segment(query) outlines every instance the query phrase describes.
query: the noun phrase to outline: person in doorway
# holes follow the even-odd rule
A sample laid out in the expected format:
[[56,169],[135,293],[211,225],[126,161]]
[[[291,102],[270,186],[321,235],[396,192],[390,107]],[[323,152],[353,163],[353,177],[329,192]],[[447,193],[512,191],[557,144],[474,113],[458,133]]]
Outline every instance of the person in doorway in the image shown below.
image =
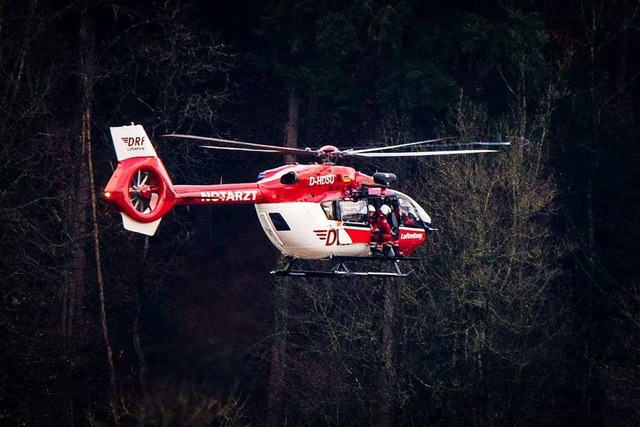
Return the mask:
[[369,225],[373,228],[376,220],[376,209],[373,205],[369,204],[368,207],[368,221]]
[[382,253],[386,256],[392,257],[397,255],[397,251],[395,241],[395,236],[391,227],[388,221],[388,216],[393,209],[384,203],[373,217],[373,221],[371,223],[372,229],[371,246],[373,254]]

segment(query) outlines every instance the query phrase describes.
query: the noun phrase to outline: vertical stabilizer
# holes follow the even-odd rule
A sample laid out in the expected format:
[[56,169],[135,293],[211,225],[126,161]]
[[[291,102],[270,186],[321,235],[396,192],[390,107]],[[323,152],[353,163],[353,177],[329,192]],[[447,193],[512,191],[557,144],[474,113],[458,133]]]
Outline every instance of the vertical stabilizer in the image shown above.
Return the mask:
[[136,157],[157,157],[155,150],[142,125],[132,125],[127,126],[115,127],[110,128],[112,138],[118,161]]

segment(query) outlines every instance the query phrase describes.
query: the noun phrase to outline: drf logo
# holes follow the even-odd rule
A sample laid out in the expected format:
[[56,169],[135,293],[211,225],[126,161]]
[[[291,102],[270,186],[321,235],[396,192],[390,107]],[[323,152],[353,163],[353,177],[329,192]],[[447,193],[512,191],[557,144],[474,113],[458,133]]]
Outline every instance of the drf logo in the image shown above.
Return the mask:
[[331,246],[337,243],[338,239],[337,229],[332,229],[326,230],[322,229],[324,230],[314,230],[314,232],[320,240],[324,240],[325,242],[325,246]]
[[121,139],[127,146],[129,151],[130,150],[141,150],[145,148],[143,147],[145,138],[143,135],[143,137],[137,136],[139,137],[122,137]]
[[329,229],[327,235],[325,243],[325,246],[329,246],[334,245],[337,241],[337,230],[335,229]]

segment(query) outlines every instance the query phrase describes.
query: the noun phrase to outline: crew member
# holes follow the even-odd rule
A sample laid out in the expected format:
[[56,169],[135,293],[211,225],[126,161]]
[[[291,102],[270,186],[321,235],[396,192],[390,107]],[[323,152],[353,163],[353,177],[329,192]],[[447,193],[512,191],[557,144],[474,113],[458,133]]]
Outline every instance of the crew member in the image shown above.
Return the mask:
[[392,229],[388,221],[388,216],[391,212],[391,208],[385,204],[380,207],[378,213],[374,216],[374,220],[372,224],[372,233],[371,242],[372,252],[381,252],[390,257],[397,255],[396,251],[394,248],[394,243],[395,237]]
[[402,215],[402,221],[403,225],[410,227],[416,227],[419,225],[418,224],[415,217],[412,213],[408,213],[407,215]]
[[376,209],[373,205],[369,204],[368,207],[368,222],[370,226],[374,229],[374,227],[376,219]]

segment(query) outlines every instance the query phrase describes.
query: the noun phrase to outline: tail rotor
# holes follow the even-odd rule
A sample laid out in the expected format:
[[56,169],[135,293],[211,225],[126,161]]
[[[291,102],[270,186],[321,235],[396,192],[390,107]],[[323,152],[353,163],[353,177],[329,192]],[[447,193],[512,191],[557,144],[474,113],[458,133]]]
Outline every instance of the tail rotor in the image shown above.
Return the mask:
[[152,214],[158,206],[163,187],[163,182],[155,171],[148,169],[139,169],[132,178],[129,188],[129,196],[131,204],[135,210],[142,214]]
[[170,211],[175,203],[176,196],[169,176],[163,164],[157,155],[143,127],[139,125],[111,127],[112,139],[119,163],[104,191],[104,196],[122,215],[124,229],[148,235],[154,235],[163,216]]

